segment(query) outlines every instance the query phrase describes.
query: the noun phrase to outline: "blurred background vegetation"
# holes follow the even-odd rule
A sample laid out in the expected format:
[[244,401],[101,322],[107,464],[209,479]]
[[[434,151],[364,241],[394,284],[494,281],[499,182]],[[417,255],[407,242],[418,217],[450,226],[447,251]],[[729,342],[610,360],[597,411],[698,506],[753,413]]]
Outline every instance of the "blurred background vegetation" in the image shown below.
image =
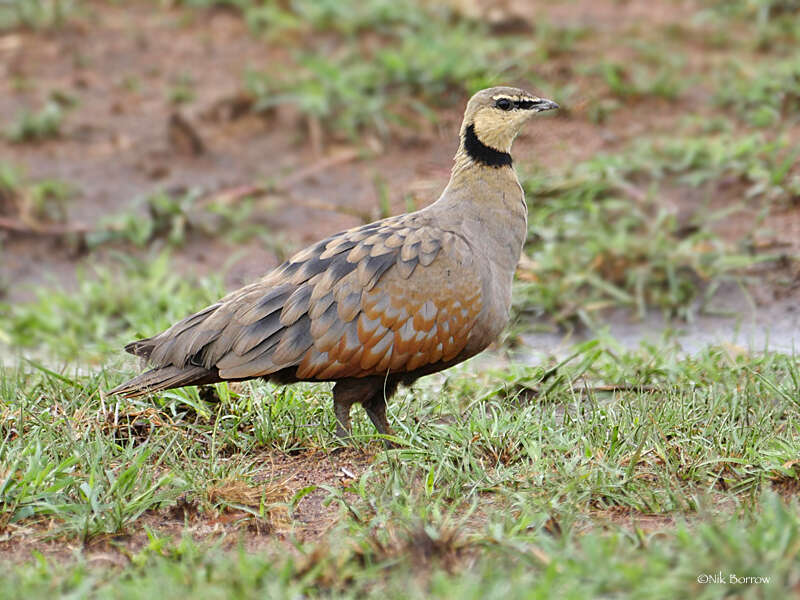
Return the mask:
[[[688,357],[672,343],[631,347],[602,332],[615,323],[644,322],[654,313],[676,328],[691,329],[708,317],[749,307],[768,316],[796,305],[800,289],[800,6],[799,0],[315,0],[0,0],[0,544],[15,565],[9,584],[30,596],[118,589],[121,598],[145,589],[262,589],[278,595],[401,594],[409,571],[420,597],[557,595],[579,597],[626,595],[786,597],[797,590],[800,525],[796,503],[800,379],[796,356],[721,345]],[[495,84],[517,85],[556,100],[563,109],[533,121],[514,146],[515,163],[529,203],[529,233],[515,283],[514,323],[496,351],[529,362],[525,336],[543,332],[600,337],[560,354],[543,347],[544,360],[476,376],[469,368],[403,395],[393,418],[410,444],[397,460],[364,434],[358,449],[331,457],[329,396],[312,386],[287,391],[263,384],[170,392],[153,399],[112,405],[100,392],[134,372],[119,350],[126,341],[151,334],[265,272],[308,243],[345,228],[434,202],[447,180],[463,106],[471,92]],[[776,575],[774,587],[696,587],[696,570]],[[267,545],[266,555],[227,554],[224,538]],[[92,568],[91,552],[116,556],[119,577]],[[59,543],[84,547],[61,573]],[[219,540],[195,527],[198,521],[221,528]],[[265,531],[293,540],[291,555]],[[297,533],[301,519],[319,529]],[[274,467],[296,458],[298,469]]]
[[[429,204],[443,186],[464,99],[481,87],[505,82],[533,89],[562,103],[560,115],[535,123],[517,145],[518,167],[531,200],[530,235],[515,302],[517,313],[531,315],[549,327],[596,324],[606,308],[625,307],[641,318],[651,307],[685,319],[710,308],[719,286],[755,284],[763,295],[788,293],[797,286],[798,215],[797,117],[800,101],[797,6],[789,0],[686,1],[660,4],[651,11],[641,2],[562,3],[462,0],[448,2],[185,0],[126,3],[35,0],[0,4],[5,69],[0,204],[5,261],[0,286],[8,301],[0,321],[0,336],[15,346],[43,344],[45,314],[61,314],[52,286],[68,291],[78,306],[92,306],[94,340],[78,334],[64,349],[113,338],[114,345],[133,332],[120,312],[74,294],[98,294],[94,266],[125,260],[121,286],[148,287],[149,261],[166,251],[184,279],[223,272],[225,288],[262,273],[302,244],[346,226]],[[42,280],[50,280],[36,304],[29,304]]]

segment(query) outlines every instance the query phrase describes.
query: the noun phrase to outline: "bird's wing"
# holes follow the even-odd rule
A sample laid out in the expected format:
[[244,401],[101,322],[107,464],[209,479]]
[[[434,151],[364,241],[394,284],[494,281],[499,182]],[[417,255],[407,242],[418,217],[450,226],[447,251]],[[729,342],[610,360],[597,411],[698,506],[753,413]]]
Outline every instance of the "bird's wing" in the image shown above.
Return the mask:
[[381,373],[413,371],[423,366],[453,359],[466,347],[473,326],[483,306],[480,280],[475,272],[469,244],[457,234],[440,229],[419,212],[388,219],[340,233],[303,250],[259,282],[232,293],[218,303],[180,322],[157,337],[139,343],[140,355],[148,355],[154,366],[199,366],[217,369],[222,379],[241,379],[262,376],[295,366],[297,379],[332,379]]

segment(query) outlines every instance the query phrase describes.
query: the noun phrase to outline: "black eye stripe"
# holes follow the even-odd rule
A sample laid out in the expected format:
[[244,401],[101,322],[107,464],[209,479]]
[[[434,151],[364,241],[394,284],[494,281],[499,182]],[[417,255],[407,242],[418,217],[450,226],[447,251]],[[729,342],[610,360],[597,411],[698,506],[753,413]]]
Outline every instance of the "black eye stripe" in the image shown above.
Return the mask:
[[500,97],[495,102],[495,106],[503,110],[521,109],[526,110],[536,107],[541,101],[537,99],[520,99],[516,100],[508,97]]

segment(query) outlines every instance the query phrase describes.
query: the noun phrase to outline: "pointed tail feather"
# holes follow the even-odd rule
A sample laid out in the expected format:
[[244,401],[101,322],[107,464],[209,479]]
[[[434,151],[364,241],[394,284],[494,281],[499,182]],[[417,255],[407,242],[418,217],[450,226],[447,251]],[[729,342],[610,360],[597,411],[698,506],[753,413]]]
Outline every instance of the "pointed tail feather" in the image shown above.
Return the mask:
[[147,359],[149,358],[155,346],[154,338],[147,338],[128,343],[125,347],[125,351],[131,354]]
[[188,385],[203,385],[222,381],[216,368],[211,370],[202,367],[189,365],[184,367],[169,366],[150,370],[120,385],[108,392],[109,395],[120,394],[127,398],[140,396],[145,394]]

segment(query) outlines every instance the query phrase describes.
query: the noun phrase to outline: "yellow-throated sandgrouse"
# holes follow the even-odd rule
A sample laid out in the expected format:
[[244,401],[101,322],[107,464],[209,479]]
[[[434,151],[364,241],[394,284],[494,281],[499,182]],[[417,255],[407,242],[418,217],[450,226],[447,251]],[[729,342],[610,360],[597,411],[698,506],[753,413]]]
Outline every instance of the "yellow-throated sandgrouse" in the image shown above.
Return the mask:
[[212,305],[180,321],[158,335],[126,345],[126,351],[146,359],[153,368],[110,391],[130,397],[171,388],[263,377],[283,384],[304,381],[336,381],[333,392],[338,437],[350,435],[350,406],[361,402],[380,434],[391,433],[385,414],[386,402],[400,383],[408,384],[422,376],[443,370],[484,350],[500,333],[509,318],[512,279],[526,234],[527,205],[508,152],[523,124],[535,113],[559,107],[553,102],[516,88],[496,87],[477,92],[468,102],[460,132],[460,143],[449,183],[438,200],[427,208],[338,233],[302,251],[258,281],[233,292]]

